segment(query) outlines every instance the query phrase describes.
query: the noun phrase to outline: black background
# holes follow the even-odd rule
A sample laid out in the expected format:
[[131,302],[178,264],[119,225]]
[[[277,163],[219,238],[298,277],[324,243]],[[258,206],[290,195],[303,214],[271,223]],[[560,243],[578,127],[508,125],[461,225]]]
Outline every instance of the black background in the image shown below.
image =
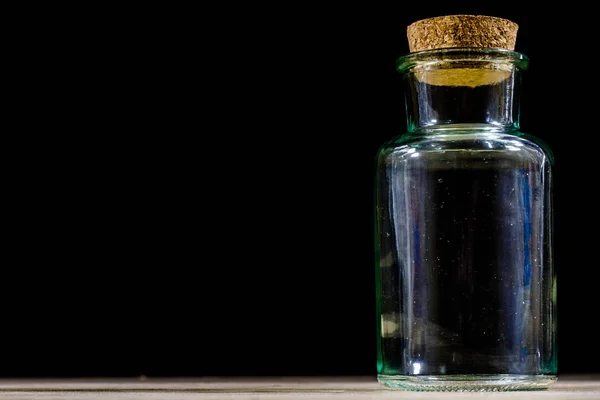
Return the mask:
[[375,296],[373,239],[373,167],[377,147],[406,128],[401,79],[395,68],[396,59],[407,52],[406,26],[418,19],[447,14],[487,14],[511,19],[520,25],[516,49],[531,57],[530,69],[524,74],[521,129],[545,140],[555,152],[556,251],[559,315],[559,373],[599,372],[598,323],[597,158],[598,73],[596,20],[583,3],[538,10],[525,2],[483,2],[478,5],[398,2],[394,4],[357,3],[323,6],[290,3],[285,6],[230,5],[220,10],[110,10],[86,29],[87,19],[52,25],[49,33],[58,39],[45,42],[57,54],[41,63],[58,74],[46,73],[41,81],[52,87],[43,94],[47,114],[27,116],[40,124],[40,130],[23,134],[16,161],[6,170],[17,186],[4,194],[15,204],[5,214],[17,222],[7,233],[3,271],[0,375],[9,376],[138,376],[375,374]]

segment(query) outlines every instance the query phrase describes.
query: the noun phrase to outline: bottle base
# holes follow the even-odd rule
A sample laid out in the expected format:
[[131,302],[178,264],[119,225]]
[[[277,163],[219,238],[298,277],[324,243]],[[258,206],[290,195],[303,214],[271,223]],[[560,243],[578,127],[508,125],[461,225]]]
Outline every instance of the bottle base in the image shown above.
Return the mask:
[[552,375],[529,375],[492,374],[488,375],[425,375],[421,376],[379,375],[377,378],[380,384],[389,389],[411,391],[519,391],[546,390],[556,382],[558,376]]

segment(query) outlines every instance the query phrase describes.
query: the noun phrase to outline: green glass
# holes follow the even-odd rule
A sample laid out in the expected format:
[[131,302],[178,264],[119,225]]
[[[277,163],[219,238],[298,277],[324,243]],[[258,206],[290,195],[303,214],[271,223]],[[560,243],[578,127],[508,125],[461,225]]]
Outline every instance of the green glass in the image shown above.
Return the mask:
[[557,368],[556,329],[556,285],[552,248],[552,173],[553,157],[548,147],[538,138],[521,132],[519,126],[519,105],[522,72],[528,65],[528,57],[517,52],[497,49],[442,49],[409,54],[398,59],[398,69],[404,76],[407,122],[407,132],[383,144],[377,154],[375,198],[375,237],[377,281],[378,379],[387,388],[411,390],[524,390],[547,389],[556,380]]

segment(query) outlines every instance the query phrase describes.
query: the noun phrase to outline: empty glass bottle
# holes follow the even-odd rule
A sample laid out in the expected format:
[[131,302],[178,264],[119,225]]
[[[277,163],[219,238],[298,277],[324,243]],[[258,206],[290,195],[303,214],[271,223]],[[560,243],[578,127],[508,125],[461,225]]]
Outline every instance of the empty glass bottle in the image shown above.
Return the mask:
[[527,390],[548,388],[556,379],[557,367],[556,336],[556,286],[552,249],[552,154],[539,139],[519,131],[519,103],[521,72],[527,68],[528,57],[512,50],[483,48],[452,48],[418,51],[398,59],[398,69],[404,76],[408,131],[384,144],[377,154],[376,185],[376,235],[378,330],[378,379],[385,387],[412,390]]

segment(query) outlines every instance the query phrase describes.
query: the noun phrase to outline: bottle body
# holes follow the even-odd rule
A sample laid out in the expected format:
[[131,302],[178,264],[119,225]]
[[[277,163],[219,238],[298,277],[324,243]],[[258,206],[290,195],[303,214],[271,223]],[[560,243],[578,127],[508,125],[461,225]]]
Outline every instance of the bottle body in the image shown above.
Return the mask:
[[[426,88],[426,93],[412,81],[413,121],[424,122],[424,118],[450,116],[453,122],[414,129],[382,146],[377,156],[375,193],[378,329],[378,379],[387,388],[415,390],[527,390],[548,388],[556,379],[557,365],[556,340],[556,282],[552,256],[552,156],[548,148],[536,138],[519,133],[516,124],[492,125],[484,121],[472,121],[475,114],[490,115],[489,108],[509,110],[501,114],[509,118],[513,113],[511,107],[475,104],[471,107],[452,107],[459,94],[448,100],[441,97],[445,88]],[[506,93],[507,89],[485,84],[483,89],[464,88],[464,99],[475,100],[480,89],[491,99],[490,93]],[[457,116],[468,116],[465,123],[455,123]],[[514,94],[514,82],[508,84]],[[505,102],[507,96],[495,96]]]
[[441,385],[463,384],[469,376],[485,377],[492,387],[505,384],[540,387],[552,382],[556,371],[555,336],[555,281],[551,258],[552,234],[551,163],[543,148],[514,134],[469,131],[419,137],[383,147],[378,155],[377,178],[377,209],[379,253],[380,350],[379,369],[380,380],[390,385],[417,386],[418,376],[445,378]]

